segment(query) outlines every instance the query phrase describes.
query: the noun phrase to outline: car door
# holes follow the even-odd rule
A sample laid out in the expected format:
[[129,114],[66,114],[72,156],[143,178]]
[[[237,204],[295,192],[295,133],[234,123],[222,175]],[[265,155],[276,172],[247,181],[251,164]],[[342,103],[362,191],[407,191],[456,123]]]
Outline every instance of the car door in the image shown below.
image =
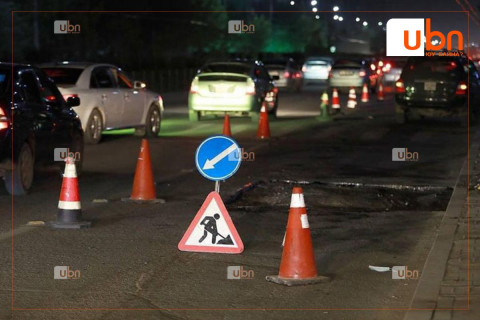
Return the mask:
[[117,81],[121,95],[123,98],[124,107],[123,108],[123,117],[121,121],[122,122],[121,126],[125,127],[132,126],[137,126],[141,123],[145,108],[145,102],[146,98],[144,89],[133,89],[133,83],[128,77],[125,73],[118,69],[114,71],[114,76],[116,76]]
[[98,102],[100,108],[102,108],[104,112],[104,122],[105,128],[111,128],[120,127],[122,122],[124,106],[123,99],[116,80],[113,73],[114,68],[105,66],[94,67],[91,74],[90,87],[93,90]]
[[39,81],[41,96],[46,106],[50,111],[51,118],[53,123],[53,127],[51,133],[52,148],[68,148],[71,144],[73,133],[73,123],[70,118],[70,111],[57,87],[55,85],[43,72],[37,70],[36,74]]
[[31,109],[33,116],[33,124],[35,139],[35,156],[46,157],[51,153],[51,159],[53,159],[52,131],[54,130],[55,121],[55,117],[53,113],[52,107],[46,104],[41,95],[39,83],[37,76],[32,69],[27,69],[19,72],[19,86],[23,100],[21,103],[23,104],[22,109]]

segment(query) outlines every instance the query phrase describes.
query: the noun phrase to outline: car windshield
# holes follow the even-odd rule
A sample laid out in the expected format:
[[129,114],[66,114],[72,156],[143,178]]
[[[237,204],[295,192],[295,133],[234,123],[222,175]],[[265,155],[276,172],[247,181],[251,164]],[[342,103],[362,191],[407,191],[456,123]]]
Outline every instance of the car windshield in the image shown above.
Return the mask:
[[405,73],[425,75],[423,74],[449,74],[453,76],[458,75],[461,69],[457,62],[451,59],[445,58],[433,59],[435,58],[430,58],[426,59],[413,59],[408,62],[405,68]]
[[54,80],[56,84],[63,85],[74,85],[77,81],[79,77],[83,70],[84,69],[76,68],[65,68],[61,67],[63,68],[43,68],[43,69],[48,76]]
[[219,72],[228,73],[235,73],[239,74],[248,75],[250,70],[250,67],[246,65],[242,64],[222,63],[217,63],[213,64],[210,64],[205,66],[201,69],[201,73],[215,73]]
[[10,70],[0,70],[0,96],[2,96],[6,94],[8,90],[9,86],[8,82]]

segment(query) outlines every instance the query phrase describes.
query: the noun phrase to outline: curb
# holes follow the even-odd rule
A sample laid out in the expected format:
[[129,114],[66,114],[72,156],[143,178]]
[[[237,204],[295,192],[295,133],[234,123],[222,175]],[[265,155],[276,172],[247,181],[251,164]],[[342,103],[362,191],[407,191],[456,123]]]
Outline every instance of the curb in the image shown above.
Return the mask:
[[410,307],[405,315],[404,320],[431,320],[434,315],[440,293],[441,284],[447,267],[447,263],[450,253],[461,214],[467,203],[468,187],[468,174],[471,173],[468,166],[472,165],[480,147],[480,131],[477,131],[469,149],[472,150],[465,160],[457,180],[450,200],[443,218],[433,245],[428,255],[418,284],[411,302]]

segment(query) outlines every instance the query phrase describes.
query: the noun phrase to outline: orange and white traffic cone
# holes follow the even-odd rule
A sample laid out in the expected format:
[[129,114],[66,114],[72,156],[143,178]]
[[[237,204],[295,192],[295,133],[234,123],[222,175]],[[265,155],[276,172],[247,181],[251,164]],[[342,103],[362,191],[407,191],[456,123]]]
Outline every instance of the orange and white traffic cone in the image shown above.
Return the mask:
[[230,122],[229,115],[227,114],[225,114],[223,130],[223,133],[221,133],[225,136],[227,136],[231,137],[232,135],[230,126]]
[[332,103],[331,108],[334,109],[340,109],[340,102],[338,93],[337,89],[334,88],[332,94]]
[[351,88],[349,92],[347,106],[347,108],[351,108],[351,109],[355,108],[357,104],[356,100],[356,96],[355,89],[353,88]]
[[262,139],[266,139],[270,138],[270,131],[268,118],[268,114],[265,101],[264,103],[263,101],[261,108],[259,118],[259,125],[257,133],[257,138]]
[[361,102],[365,103],[369,101],[369,91],[366,83],[365,82],[362,89]]
[[141,146],[137,162],[134,180],[131,195],[129,198],[122,198],[122,201],[130,201],[142,203],[150,202],[151,203],[164,203],[165,200],[156,198],[156,194],[155,185],[152,167],[151,162],[149,146],[148,140],[142,139]]
[[78,180],[74,160],[71,156],[66,159],[66,164],[59,198],[57,218],[57,221],[48,222],[47,225],[56,229],[74,229],[87,228],[91,226],[91,222],[82,220],[81,204],[78,186]]
[[383,84],[381,83],[379,83],[377,91],[377,100],[379,101],[383,101],[384,99],[384,91]]
[[284,246],[278,275],[272,276],[267,276],[266,280],[272,282],[289,286],[311,284],[329,281],[329,278],[322,276],[318,276],[316,266],[309,224],[304,199],[302,187],[294,187],[292,193],[288,220],[284,242]]

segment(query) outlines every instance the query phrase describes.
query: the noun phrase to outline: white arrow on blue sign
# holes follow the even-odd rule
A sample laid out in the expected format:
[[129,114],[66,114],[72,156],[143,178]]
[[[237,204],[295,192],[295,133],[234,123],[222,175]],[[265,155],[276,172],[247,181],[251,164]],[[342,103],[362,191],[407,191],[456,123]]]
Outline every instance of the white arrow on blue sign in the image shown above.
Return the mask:
[[239,168],[241,161],[241,150],[238,144],[232,139],[225,136],[219,135],[210,137],[203,141],[197,149],[195,156],[196,167],[204,177],[210,180],[217,181],[224,180],[232,176]]

